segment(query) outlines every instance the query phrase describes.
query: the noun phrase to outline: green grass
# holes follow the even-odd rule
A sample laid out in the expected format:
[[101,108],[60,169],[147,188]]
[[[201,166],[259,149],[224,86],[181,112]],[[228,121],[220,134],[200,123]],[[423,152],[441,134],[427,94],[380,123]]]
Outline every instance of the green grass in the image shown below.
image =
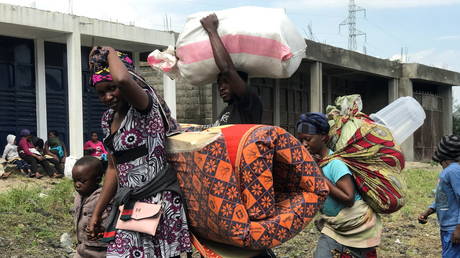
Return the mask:
[[436,171],[416,169],[412,169],[410,170],[406,170],[402,173],[402,177],[405,182],[407,186],[406,199],[406,203],[404,207],[398,212],[391,215],[394,219],[405,218],[411,218],[415,215],[417,215],[427,209],[428,206],[433,202],[434,198],[433,189],[436,189],[437,180],[439,173]]
[[[439,228],[436,223],[436,216],[432,215],[426,225],[418,224],[417,219],[418,215],[426,209],[430,205],[434,198],[432,190],[436,187],[438,172],[435,167],[425,169],[409,169],[402,172],[401,177],[407,188],[406,195],[406,204],[400,211],[387,215],[382,215],[383,225],[384,226],[381,244],[378,249],[378,257],[440,257],[440,251]],[[275,249],[279,258],[302,257],[311,257],[316,245],[319,234],[311,222],[299,235]],[[397,239],[401,243],[395,243]]]
[[[14,255],[22,255],[22,257],[63,257],[67,255],[63,249],[59,247],[59,240],[62,233],[74,231],[72,216],[69,212],[73,205],[73,188],[71,180],[65,178],[56,184],[38,185],[32,185],[14,188],[0,194],[0,257],[10,257]],[[436,216],[432,215],[426,225],[417,224],[417,216],[426,209],[433,200],[433,190],[436,186],[438,173],[435,168],[426,168],[426,170],[418,169],[405,170],[401,175],[407,186],[406,205],[398,212],[388,215],[383,215],[384,228],[382,243],[378,249],[379,257],[439,257],[440,252],[439,229],[436,223]],[[311,253],[315,247],[319,234],[311,222],[299,235],[275,249],[279,257],[311,257]],[[394,243],[398,238],[402,244]]]
[[[428,223],[424,225],[419,224],[417,219],[419,214],[426,210],[433,201],[434,197],[433,191],[436,187],[439,171],[435,167],[429,170],[417,169],[411,169],[403,171],[401,175],[407,186],[406,199],[406,204],[398,212],[388,215],[383,215],[384,232],[382,238],[382,243],[379,248],[378,252],[381,257],[440,257],[440,251],[439,228],[436,221],[436,215],[431,216]],[[399,239],[401,244],[394,242]],[[420,244],[422,243],[430,243],[428,244]]]
[[4,193],[0,194],[0,238],[4,240],[0,247],[2,255],[17,254],[39,257],[61,257],[65,255],[64,250],[59,250],[60,240],[61,234],[72,230],[72,216],[69,209],[73,206],[73,189],[72,180],[65,179],[60,181],[49,190],[44,190],[44,187],[37,186],[14,188]]

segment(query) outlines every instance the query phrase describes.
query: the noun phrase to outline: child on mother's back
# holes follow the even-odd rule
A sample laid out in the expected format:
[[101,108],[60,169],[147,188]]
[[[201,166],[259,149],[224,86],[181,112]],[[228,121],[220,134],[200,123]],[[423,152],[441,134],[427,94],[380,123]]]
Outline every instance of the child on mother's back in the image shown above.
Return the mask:
[[[78,243],[76,253],[74,257],[106,257],[106,252],[107,244],[96,239],[90,239],[87,237],[86,228],[89,220],[92,215],[94,209],[101,192],[101,188],[100,184],[103,174],[103,167],[101,161],[95,157],[85,156],[76,162],[72,170],[72,176],[74,183],[75,190],[77,191],[74,204],[75,211],[74,218],[76,229]],[[102,217],[102,226],[106,226],[104,222],[110,213],[110,205],[109,203]]]

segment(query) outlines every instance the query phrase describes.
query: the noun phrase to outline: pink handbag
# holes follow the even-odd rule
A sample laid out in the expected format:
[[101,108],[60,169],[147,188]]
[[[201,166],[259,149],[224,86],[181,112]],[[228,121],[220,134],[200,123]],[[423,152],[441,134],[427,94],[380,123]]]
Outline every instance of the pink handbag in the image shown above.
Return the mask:
[[[153,204],[141,202],[136,202],[133,209],[132,215],[130,220],[126,221],[121,220],[119,216],[116,226],[117,229],[127,230],[132,231],[144,233],[154,236],[159,223],[162,211],[162,204]],[[120,217],[122,213],[124,206],[122,205],[119,207],[120,211]]]

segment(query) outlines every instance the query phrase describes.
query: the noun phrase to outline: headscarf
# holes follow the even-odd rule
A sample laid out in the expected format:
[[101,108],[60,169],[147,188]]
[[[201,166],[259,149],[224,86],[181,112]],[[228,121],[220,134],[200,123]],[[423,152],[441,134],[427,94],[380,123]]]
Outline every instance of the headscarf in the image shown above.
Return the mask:
[[16,136],[11,134],[10,133],[7,137],[7,143],[11,145],[13,145],[16,138]]
[[[107,59],[109,52],[108,50],[103,50],[99,45],[89,58],[90,72],[91,72],[90,81],[90,85],[94,87],[98,82],[113,81],[112,76],[110,72],[108,61]],[[116,53],[128,70],[134,72],[134,64],[130,57],[126,54],[118,51]]]
[[[166,121],[166,135],[169,136],[173,135],[179,132],[180,128],[178,124],[175,119],[171,117],[171,112],[169,108],[163,98],[157,94],[154,88],[149,85],[143,77],[135,72],[133,61],[125,54],[117,51],[117,54],[128,70],[131,75],[133,79],[140,87],[149,91],[153,93],[155,97],[158,101],[160,105],[160,111],[165,119]],[[91,74],[90,79],[90,85],[94,87],[97,83],[107,81],[112,81],[112,77],[110,72],[107,58],[109,51],[103,50],[99,45],[89,58],[89,62]]]
[[302,114],[296,126],[298,134],[299,133],[309,134],[316,135],[327,135],[329,132],[330,126],[329,126],[327,117],[324,114],[315,112],[311,112],[311,113]]
[[22,129],[20,132],[20,136],[23,137],[25,137],[31,135],[31,134],[30,130],[26,129]]
[[49,138],[48,139],[48,143],[50,147],[54,147],[62,145],[61,144],[61,143],[58,137],[51,137]]
[[439,144],[437,149],[434,154],[432,158],[433,160],[434,161],[439,163],[446,160],[453,160],[458,161],[460,157],[460,137],[456,135],[445,135],[447,136],[443,136]]

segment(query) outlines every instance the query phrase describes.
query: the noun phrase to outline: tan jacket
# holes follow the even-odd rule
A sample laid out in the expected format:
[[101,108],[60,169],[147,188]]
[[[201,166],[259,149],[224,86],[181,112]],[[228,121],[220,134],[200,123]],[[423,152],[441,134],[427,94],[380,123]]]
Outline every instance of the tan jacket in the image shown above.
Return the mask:
[[[78,192],[75,196],[74,205],[75,210],[74,219],[74,224],[76,227],[76,231],[77,239],[78,243],[76,253],[74,257],[75,258],[83,257],[88,258],[93,258],[106,257],[106,253],[107,243],[102,242],[97,240],[95,241],[88,240],[87,235],[85,230],[90,218],[91,218],[92,214],[100,195],[102,188],[98,188],[97,190],[93,192],[89,197],[83,198]],[[107,225],[107,217],[109,216],[111,208],[111,204],[110,203],[103,213],[102,218],[102,222],[101,224],[105,229]]]

